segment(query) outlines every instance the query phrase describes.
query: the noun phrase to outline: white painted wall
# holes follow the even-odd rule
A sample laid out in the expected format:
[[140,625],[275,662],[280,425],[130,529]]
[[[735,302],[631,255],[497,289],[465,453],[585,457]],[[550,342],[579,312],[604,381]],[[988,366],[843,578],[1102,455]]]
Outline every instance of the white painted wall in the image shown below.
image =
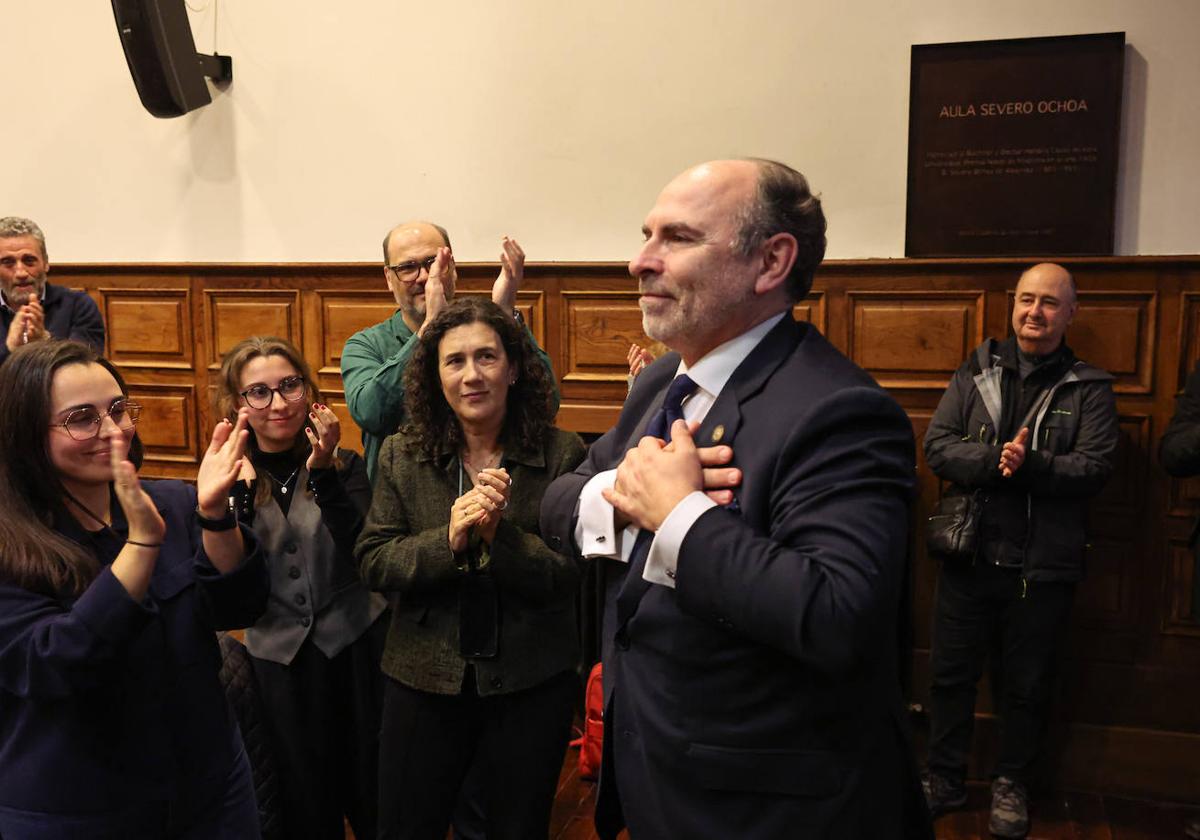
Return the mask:
[[212,105],[177,120],[156,120],[141,109],[124,61],[109,4],[98,0],[0,0],[5,77],[0,145],[0,213],[33,216],[48,232],[52,261],[375,261],[384,230],[408,216],[426,216],[449,226],[460,260],[495,260],[501,234],[517,235],[533,260],[625,260],[636,247],[642,217],[665,180],[691,163],[712,157],[748,154],[778,157],[802,169],[823,195],[830,218],[830,257],[895,257],[903,254],[909,48],[915,43],[1115,31],[1127,31],[1126,127],[1118,206],[1119,254],[1200,253],[1200,2],[1196,0],[847,0],[817,3],[806,0],[542,0],[403,2],[392,0],[189,0],[198,49],[211,52],[214,46],[235,58],[235,81]]

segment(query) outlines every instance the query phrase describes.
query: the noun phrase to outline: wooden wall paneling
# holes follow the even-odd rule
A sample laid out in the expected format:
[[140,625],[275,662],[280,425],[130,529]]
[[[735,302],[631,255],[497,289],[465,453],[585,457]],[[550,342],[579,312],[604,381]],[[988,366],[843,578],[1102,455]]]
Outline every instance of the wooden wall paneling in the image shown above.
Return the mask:
[[199,464],[195,389],[192,385],[136,382],[128,383],[131,397],[144,407],[137,428],[146,450],[146,462],[172,462],[195,465]]
[[[637,291],[563,291],[562,333],[566,338],[566,364],[560,375],[565,391],[568,386],[599,382],[614,385],[626,385],[627,368],[626,353],[633,342],[646,347],[652,341],[643,333]],[[573,388],[572,392],[586,393]]]
[[[1176,395],[1182,393],[1188,377],[1200,360],[1200,291],[1190,292],[1185,291],[1179,295],[1179,316],[1176,347],[1177,353],[1177,363],[1170,381],[1170,392],[1164,395],[1163,415],[1168,419],[1173,415]],[[1200,478],[1176,479],[1167,478],[1168,515],[1192,520],[1200,508]],[[1157,457],[1157,439],[1154,452]]]
[[317,346],[318,354],[314,360],[314,370],[322,379],[322,386],[326,384],[325,377],[336,376],[340,383],[340,364],[342,351],[347,339],[360,330],[387,320],[395,313],[397,306],[391,294],[387,290],[366,292],[351,290],[340,289],[336,290],[318,290],[314,292],[318,314],[315,320],[316,335],[312,339]]
[[534,290],[523,290],[518,293],[515,307],[521,314],[525,322],[538,345],[545,349],[547,338],[545,296],[543,292]]
[[1195,369],[1200,359],[1200,290],[1181,293],[1179,326],[1178,333],[1179,339],[1177,345],[1179,349],[1176,388],[1176,392],[1181,392],[1191,371]]
[[910,291],[880,292],[855,290],[846,293],[849,310],[848,321],[850,358],[870,373],[883,386],[890,389],[945,389],[955,371],[984,337],[984,292],[979,290],[947,291]]
[[100,307],[106,328],[106,352],[110,360],[124,368],[141,368],[191,372],[195,363],[190,292],[187,288],[143,287],[123,288],[103,285],[98,291]]
[[1153,291],[1080,291],[1079,308],[1068,333],[1068,342],[1079,357],[1115,375],[1114,392],[1121,394],[1149,394],[1154,384],[1154,372],[1157,296]]
[[824,290],[811,290],[804,299],[795,304],[792,311],[795,320],[810,323],[819,330],[822,334],[827,336],[828,328],[827,295]]
[[[1168,479],[1168,493],[1169,503],[1167,513],[1172,516],[1192,518],[1200,507],[1200,477],[1182,479]],[[1157,458],[1157,444],[1154,448],[1153,456]]]
[[[1182,637],[1200,643],[1200,582],[1196,576],[1196,556],[1189,543],[1192,531],[1200,506],[1200,477],[1181,479],[1170,478],[1160,469],[1157,473],[1166,484],[1165,492],[1167,521],[1164,528],[1160,623],[1161,631],[1165,636]],[[1188,377],[1200,361],[1200,292],[1192,283],[1192,289],[1183,291],[1178,296],[1177,340],[1174,349],[1176,356],[1171,371],[1169,387],[1163,397],[1162,415],[1169,420],[1174,411],[1176,396],[1182,392]],[[1156,457],[1158,439],[1154,447]]]
[[1093,658],[1132,660],[1131,639],[1128,634],[1136,627],[1138,578],[1146,572],[1143,567],[1128,563],[1128,557],[1152,557],[1154,540],[1151,530],[1139,526],[1146,520],[1146,497],[1144,491],[1148,470],[1147,449],[1151,434],[1151,418],[1146,415],[1121,412],[1119,416],[1119,435],[1114,472],[1102,491],[1089,505],[1089,531],[1090,546],[1087,557],[1087,576],[1078,588],[1076,613],[1077,625],[1087,628],[1084,643]]
[[565,427],[592,433],[602,433],[615,425],[627,388],[627,351],[632,342],[645,347],[652,343],[642,330],[637,291],[564,290],[561,294],[560,331],[564,344],[561,351],[562,367],[558,370],[562,400],[558,422]]
[[[525,323],[538,345],[545,350],[546,344],[546,312],[545,293],[540,290],[524,289],[518,292],[514,308],[520,312]],[[458,291],[455,296],[462,297],[475,297],[491,299],[491,288],[466,288]]]
[[1180,540],[1168,540],[1166,563],[1164,567],[1163,598],[1164,603],[1162,633],[1200,638],[1200,604],[1197,599],[1200,582],[1196,578],[1196,557],[1188,543]]
[[205,335],[208,356],[206,360],[209,370],[218,370],[223,354],[241,340],[254,335],[271,335],[285,338],[298,346],[303,346],[301,330],[300,291],[296,289],[221,288],[206,289],[204,295],[206,320]]
[[930,644],[935,585],[939,569],[937,561],[930,557],[925,547],[925,534],[927,517],[932,513],[941,493],[940,482],[926,466],[923,450],[923,440],[933,415],[933,411],[908,409],[908,414],[913,426],[918,465],[916,496],[913,503],[912,534],[909,542],[912,547],[911,594],[913,614],[913,647],[927,655]]
[[[1189,802],[1200,800],[1200,774],[1195,773],[1197,752],[1200,748],[1200,737],[1187,733],[1159,731],[1151,728],[1092,725],[1084,722],[1056,721],[1063,728],[1049,732],[1050,741],[1055,742],[1052,761],[1054,778],[1074,780],[1071,790],[1102,790],[1111,794],[1150,799]],[[988,779],[997,755],[1000,720],[989,714],[977,716],[970,778]],[[1157,835],[1141,832],[1138,827],[1128,826],[1112,837],[1149,838]]]

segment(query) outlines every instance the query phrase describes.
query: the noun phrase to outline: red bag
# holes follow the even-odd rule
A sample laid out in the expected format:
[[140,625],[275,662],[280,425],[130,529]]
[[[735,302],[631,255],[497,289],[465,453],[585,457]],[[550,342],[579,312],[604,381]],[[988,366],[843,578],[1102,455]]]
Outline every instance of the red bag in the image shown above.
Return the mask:
[[586,684],[585,695],[585,714],[583,735],[580,739],[579,772],[581,778],[594,781],[598,779],[602,753],[603,735],[603,706],[604,702],[602,682],[602,663],[597,663],[591,671]]

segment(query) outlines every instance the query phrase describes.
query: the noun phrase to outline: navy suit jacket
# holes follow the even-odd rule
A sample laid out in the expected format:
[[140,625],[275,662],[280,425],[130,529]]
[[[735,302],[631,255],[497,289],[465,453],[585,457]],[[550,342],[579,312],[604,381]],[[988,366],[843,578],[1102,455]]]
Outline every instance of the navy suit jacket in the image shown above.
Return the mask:
[[[901,409],[869,376],[839,353],[813,328],[787,317],[771,331],[735,371],[695,435],[698,446],[728,443],[744,476],[732,505],[707,511],[695,522],[680,547],[675,590],[643,581],[644,551],[630,566],[607,560],[612,578],[605,617],[605,757],[596,820],[602,837],[612,837],[625,822],[634,838],[875,838],[932,837],[903,720],[894,635],[903,579],[915,462],[912,426]],[[542,504],[542,530],[552,545],[572,546],[578,494],[591,475],[617,465],[658,409],[680,359],[672,352],[653,364],[638,379],[614,428],[593,445],[584,465],[553,483]],[[614,594],[637,607],[620,628],[611,605]]]
[[[159,836],[166,817],[183,826],[211,809],[214,798],[225,791],[242,746],[236,723],[218,679],[221,657],[214,630],[251,625],[265,609],[269,585],[264,556],[251,532],[242,528],[248,554],[240,567],[220,575],[206,557],[195,516],[196,490],[188,484],[167,480],[142,483],[167,525],[146,598],[135,602],[111,573],[111,556],[100,557],[101,571],[78,598],[57,598],[0,580],[0,836],[7,838],[139,838]],[[58,522],[59,532],[88,547],[90,538],[73,519]],[[113,529],[123,537],[128,531],[115,501]],[[123,540],[105,542],[114,556]]]
[[[45,329],[53,338],[74,340],[91,345],[98,352],[103,354],[105,345],[105,328],[97,305],[87,293],[47,283],[42,303]],[[16,313],[6,305],[0,305],[0,363],[4,362],[10,353],[4,342]]]

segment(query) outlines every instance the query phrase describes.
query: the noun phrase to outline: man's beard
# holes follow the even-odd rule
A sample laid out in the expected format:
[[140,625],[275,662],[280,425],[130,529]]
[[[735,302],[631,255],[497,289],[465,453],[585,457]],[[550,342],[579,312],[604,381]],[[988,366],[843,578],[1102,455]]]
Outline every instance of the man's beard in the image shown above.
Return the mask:
[[44,289],[46,281],[46,275],[44,273],[38,276],[30,278],[31,283],[29,288],[18,288],[15,283],[10,293],[6,293],[5,297],[11,309],[15,311],[28,303],[32,300],[40,298]]

